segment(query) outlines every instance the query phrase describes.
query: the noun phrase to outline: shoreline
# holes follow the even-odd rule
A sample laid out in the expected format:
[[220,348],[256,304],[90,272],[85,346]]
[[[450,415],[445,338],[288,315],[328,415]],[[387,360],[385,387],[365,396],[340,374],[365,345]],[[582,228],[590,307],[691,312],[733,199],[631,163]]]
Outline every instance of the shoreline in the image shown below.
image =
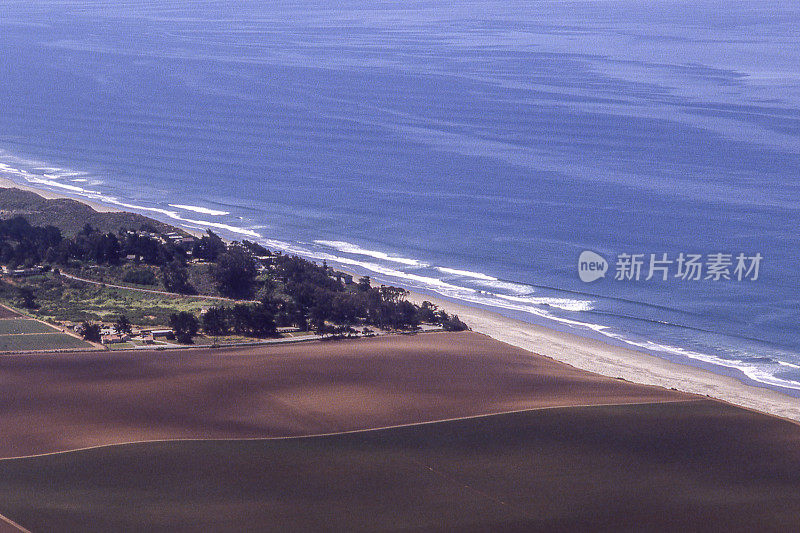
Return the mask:
[[77,198],[69,195],[18,183],[5,177],[0,177],[0,188],[14,188],[34,193],[46,199],[67,199],[76,201],[87,205],[96,211],[102,213],[123,212],[124,210],[84,198]]
[[502,342],[592,373],[646,385],[653,385],[708,397],[796,422],[800,422],[800,401],[796,398],[765,387],[750,385],[732,377],[696,367],[675,362],[629,348],[612,345],[598,340],[529,323],[476,307],[472,307],[441,297],[431,296],[412,291],[409,300],[418,305],[425,299],[452,314],[456,314],[475,331]]
[[[136,211],[128,210],[78,196],[72,196],[67,194],[18,183],[10,179],[0,176],[0,189],[9,189],[13,188],[33,193],[50,200],[57,199],[63,199],[72,200],[88,206],[99,213],[134,213]],[[160,222],[174,226],[189,234],[201,239],[206,234],[203,230],[193,227],[188,227],[177,224],[172,220],[162,221]],[[135,213],[149,218],[156,219],[149,214]]]
[[[604,376],[623,379],[635,383],[658,386],[713,398],[743,407],[794,421],[800,421],[800,401],[796,398],[765,387],[751,385],[732,377],[701,368],[678,363],[629,348],[612,345],[598,340],[510,318],[488,310],[463,304],[440,296],[433,296],[411,291],[409,300],[417,304],[427,299],[451,314],[456,314],[476,332],[505,343],[567,364],[576,368]],[[100,212],[120,212],[124,210],[90,200],[19,184],[6,178],[0,178],[0,188],[16,188],[32,192],[46,198],[65,198],[83,203]],[[164,221],[191,233],[195,233],[171,221]]]

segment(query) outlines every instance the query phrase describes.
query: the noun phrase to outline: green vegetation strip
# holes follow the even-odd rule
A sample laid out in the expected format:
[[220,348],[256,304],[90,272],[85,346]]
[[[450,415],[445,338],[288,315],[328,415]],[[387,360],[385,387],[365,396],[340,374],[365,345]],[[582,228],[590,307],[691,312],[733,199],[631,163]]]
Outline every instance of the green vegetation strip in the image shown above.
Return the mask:
[[66,334],[58,333],[34,333],[32,334],[0,335],[0,351],[28,351],[51,350],[90,349],[93,347],[82,340]]
[[0,319],[0,335],[24,334],[41,333],[53,333],[57,331],[52,327],[39,321],[31,319],[18,319]]
[[[220,304],[216,301],[199,298],[178,298],[174,296],[143,293],[132,290],[106,287],[67,280],[50,274],[30,280],[36,283],[36,299],[38,307],[35,311],[38,315],[58,320],[83,321],[114,321],[124,313],[133,323],[148,326],[168,324],[170,314],[180,310],[199,314],[201,309]],[[17,295],[16,289],[6,284],[0,284],[0,298],[13,302]]]

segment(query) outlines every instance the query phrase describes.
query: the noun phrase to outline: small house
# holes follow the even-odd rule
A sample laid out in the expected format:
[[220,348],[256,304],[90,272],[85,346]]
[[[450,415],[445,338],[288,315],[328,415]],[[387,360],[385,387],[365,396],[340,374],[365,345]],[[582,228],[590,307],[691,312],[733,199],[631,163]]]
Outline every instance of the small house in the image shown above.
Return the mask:
[[112,335],[103,335],[101,338],[101,343],[105,345],[114,344],[124,343],[129,341],[131,337],[125,335],[110,334]]
[[165,329],[161,330],[153,330],[151,333],[153,340],[164,339],[170,339],[174,338],[174,334],[173,330],[169,329]]

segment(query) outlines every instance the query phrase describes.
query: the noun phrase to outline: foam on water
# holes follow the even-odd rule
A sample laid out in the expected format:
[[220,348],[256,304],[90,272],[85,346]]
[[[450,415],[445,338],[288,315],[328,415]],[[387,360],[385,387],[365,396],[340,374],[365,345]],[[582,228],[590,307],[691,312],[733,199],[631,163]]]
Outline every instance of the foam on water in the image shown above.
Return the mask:
[[366,249],[354,244],[342,241],[315,240],[314,243],[333,248],[341,252],[351,254],[368,256],[373,258],[417,267],[426,265],[418,260],[395,256],[390,255],[384,252]]
[[496,278],[482,273],[458,269],[443,267],[436,267],[436,269],[445,274],[448,274],[470,278],[472,278],[484,281],[500,281]]
[[[224,223],[183,217],[177,211],[126,202],[98,190],[94,190],[58,181],[64,177],[85,174],[62,168],[35,166],[37,162],[14,156],[0,150],[0,160],[13,161],[16,165],[0,162],[0,175],[14,181],[24,180],[24,184],[28,184],[45,189],[52,189],[109,205],[131,210],[137,212],[161,215],[179,223],[204,228],[211,228],[228,232],[237,235],[257,239],[263,236],[252,229]],[[200,213],[221,216],[230,213],[206,209],[201,207],[180,205],[180,208]],[[35,170],[45,170],[48,172],[36,173]],[[102,181],[93,181],[92,183],[102,184]],[[26,166],[30,169],[19,168]]]
[[[794,390],[800,390],[800,382],[793,380],[782,379],[777,377],[764,365],[759,365],[743,360],[732,360],[674,346],[662,344],[651,341],[636,341],[620,334],[607,331],[602,333],[610,338],[619,340],[629,345],[651,353],[679,356],[713,365],[720,366],[737,370],[755,382],[782,388]],[[797,367],[780,361],[775,361],[779,365]]]
[[167,204],[171,207],[184,210],[196,212],[201,214],[205,214],[213,216],[220,216],[229,215],[230,213],[226,211],[217,210],[198,206],[178,204]]
[[211,228],[228,232],[236,235],[259,239],[262,235],[251,229],[241,227],[234,225],[217,222],[187,218],[180,216],[177,212],[168,210],[127,203],[119,200],[117,198],[106,196],[101,196],[97,199],[105,203],[139,212],[143,211],[152,213],[161,214],[179,222],[199,226],[205,228]]

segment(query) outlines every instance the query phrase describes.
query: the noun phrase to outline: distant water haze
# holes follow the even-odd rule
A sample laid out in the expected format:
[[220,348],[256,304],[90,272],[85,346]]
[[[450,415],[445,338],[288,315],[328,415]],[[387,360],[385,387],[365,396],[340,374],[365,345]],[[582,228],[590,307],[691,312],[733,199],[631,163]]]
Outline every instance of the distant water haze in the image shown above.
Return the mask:
[[[507,315],[636,347],[670,359],[705,366],[800,395],[800,4],[795,2],[707,1],[642,2],[638,1],[349,2],[0,0],[0,177],[130,209],[171,222],[320,259],[381,279],[497,310]],[[618,254],[741,254],[764,256],[756,281],[613,280]],[[585,249],[609,259],[609,273],[590,284],[580,281],[576,262]]]

